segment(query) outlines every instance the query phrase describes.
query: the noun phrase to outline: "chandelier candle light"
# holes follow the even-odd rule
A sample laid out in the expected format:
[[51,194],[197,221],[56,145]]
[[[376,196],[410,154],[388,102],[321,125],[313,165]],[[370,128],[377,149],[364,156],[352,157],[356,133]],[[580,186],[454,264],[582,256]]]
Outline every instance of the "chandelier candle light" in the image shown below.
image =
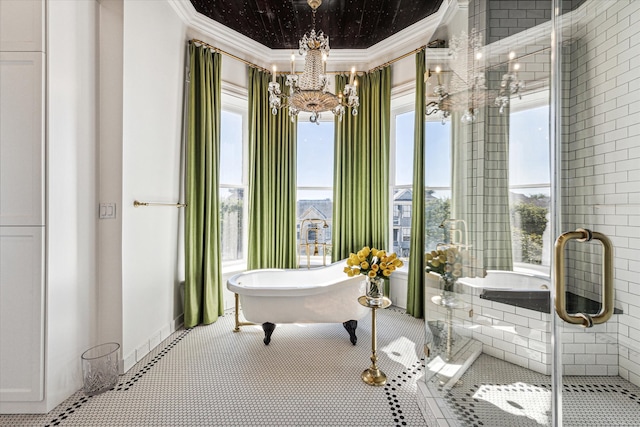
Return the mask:
[[305,57],[304,71],[298,76],[295,72],[295,54],[291,58],[291,71],[287,76],[285,85],[289,87],[287,96],[281,90],[280,85],[276,80],[276,66],[273,67],[273,78],[268,88],[270,106],[273,115],[277,115],[279,108],[288,107],[290,119],[294,121],[300,111],[311,113],[310,121],[319,124],[320,112],[330,111],[341,120],[346,108],[350,108],[353,116],[358,115],[359,99],[357,92],[357,83],[354,79],[355,75],[355,67],[351,72],[349,84],[345,85],[343,93],[337,96],[329,91],[329,80],[326,70],[326,64],[329,52],[329,38],[321,31],[315,32],[315,17],[317,8],[322,4],[322,0],[306,0],[312,11],[312,30],[299,41],[299,54]]

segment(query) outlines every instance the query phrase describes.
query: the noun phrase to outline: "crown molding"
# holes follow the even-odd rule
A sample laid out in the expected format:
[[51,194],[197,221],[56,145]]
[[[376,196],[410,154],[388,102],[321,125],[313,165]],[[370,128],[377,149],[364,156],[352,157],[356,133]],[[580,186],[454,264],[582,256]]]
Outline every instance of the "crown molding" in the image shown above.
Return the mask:
[[441,5],[441,10],[446,2],[446,6],[444,6],[444,11],[442,19],[442,24],[448,26],[452,20],[455,16],[455,12],[459,10],[463,10],[467,11],[469,7],[469,0],[443,0],[443,5]]
[[190,22],[192,15],[196,13],[195,9],[189,0],[166,0],[173,9],[178,16],[182,19],[183,23],[187,24]]
[[167,0],[189,29],[189,35],[200,39],[218,48],[249,62],[265,68],[270,68],[271,62],[267,61],[272,55],[272,50],[250,38],[247,37],[197,12],[189,0]]
[[414,80],[398,85],[394,86],[391,90],[391,97],[394,98],[409,95],[413,95],[415,92],[416,84],[415,80]]
[[[444,18],[452,16],[455,8],[463,7],[469,0],[444,0],[437,12],[378,43],[366,49],[331,49],[328,67],[328,72],[347,71],[354,65],[358,70],[368,70],[374,68],[394,59],[401,55],[424,45],[430,40],[436,30],[441,24]],[[270,70],[272,65],[276,65],[279,70],[289,70],[292,49],[271,49],[197,12],[189,0],[167,0],[176,13],[188,28],[190,33],[197,33],[198,38],[218,48],[249,62]]]
[[366,54],[369,59],[369,68],[373,68],[392,60],[405,53],[426,45],[431,39],[436,30],[441,24],[443,19],[447,13],[448,8],[453,5],[451,1],[444,0],[437,12],[378,43],[366,49]]
[[221,81],[221,89],[223,94],[229,96],[246,101],[248,94],[248,89],[244,87],[236,85],[227,81]]

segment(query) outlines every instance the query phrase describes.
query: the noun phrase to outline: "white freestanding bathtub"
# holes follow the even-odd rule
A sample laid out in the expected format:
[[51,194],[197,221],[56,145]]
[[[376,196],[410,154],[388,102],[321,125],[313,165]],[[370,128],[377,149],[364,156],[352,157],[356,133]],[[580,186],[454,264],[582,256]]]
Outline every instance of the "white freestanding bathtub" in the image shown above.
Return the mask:
[[[349,333],[353,344],[356,342],[355,331],[357,321],[366,316],[369,310],[358,302],[358,298],[365,294],[365,277],[361,275],[350,277],[343,271],[347,260],[341,260],[326,267],[310,269],[266,269],[249,271],[232,276],[227,282],[227,288],[236,294],[236,302],[239,297],[243,315],[249,322],[262,324],[265,334],[264,344],[269,344],[271,335],[276,323],[342,323]],[[238,307],[236,303],[236,330],[239,330]]]
[[521,272],[494,270],[489,270],[485,277],[466,278],[461,278],[457,281],[466,286],[475,290],[492,289],[492,290],[533,291],[548,291],[550,285],[550,281],[549,277],[535,274]]

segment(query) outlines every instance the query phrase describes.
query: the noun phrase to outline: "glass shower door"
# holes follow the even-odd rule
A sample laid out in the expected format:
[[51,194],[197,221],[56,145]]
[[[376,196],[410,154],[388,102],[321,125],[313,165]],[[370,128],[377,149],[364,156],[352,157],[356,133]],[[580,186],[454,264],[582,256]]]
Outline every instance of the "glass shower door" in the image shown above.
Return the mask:
[[[640,2],[624,0],[556,0],[548,2],[524,2],[510,11],[508,2],[472,0],[460,27],[450,26],[446,51],[427,51],[427,69],[431,71],[426,90],[442,119],[451,127],[451,206],[435,227],[439,244],[424,248],[427,262],[452,247],[463,256],[461,273],[450,292],[444,292],[442,281],[433,271],[425,275],[425,375],[419,386],[419,401],[429,425],[541,426],[638,425],[640,418],[640,164],[640,33],[638,29]],[[593,321],[611,302],[614,310],[606,322]],[[561,311],[580,319],[566,322],[555,313],[557,301]],[[559,249],[554,248],[555,240],[566,232]],[[609,280],[607,262],[610,255],[614,258]],[[613,299],[602,285],[613,285]],[[521,21],[523,28],[512,28]],[[559,281],[566,287],[558,291]]]
[[[466,17],[457,17],[454,22],[465,22],[459,27],[450,26],[446,50],[442,52],[427,50],[427,92],[438,111],[435,116],[451,127],[451,198],[446,216],[438,218],[435,227],[427,225],[428,233],[436,234],[439,243],[425,248],[427,268],[425,294],[425,375],[418,389],[430,411],[425,411],[428,425],[540,426],[553,424],[553,316],[550,295],[552,287],[550,275],[553,238],[551,226],[550,131],[551,11],[548,3],[544,9],[534,9],[544,2],[527,2],[530,16],[541,16],[540,20],[530,19],[517,33],[501,26],[501,16],[523,14],[514,1],[512,11],[504,10],[506,2],[469,1]],[[428,151],[430,135],[427,128],[425,157],[439,155]],[[453,285],[443,285],[442,275],[453,277]],[[426,210],[427,223],[434,212]],[[425,241],[434,242],[433,236],[428,234]]]
[[557,14],[554,20],[556,32],[553,88],[552,113],[555,144],[553,166],[555,173],[553,205],[556,241],[555,272],[554,277],[556,311],[562,315],[554,319],[556,374],[556,385],[559,391],[555,417],[563,426],[604,425],[637,425],[640,421],[640,277],[638,273],[638,238],[640,234],[638,185],[640,140],[638,130],[639,92],[637,63],[640,56],[640,38],[637,28],[640,15],[640,3],[633,1],[557,1],[553,3]]

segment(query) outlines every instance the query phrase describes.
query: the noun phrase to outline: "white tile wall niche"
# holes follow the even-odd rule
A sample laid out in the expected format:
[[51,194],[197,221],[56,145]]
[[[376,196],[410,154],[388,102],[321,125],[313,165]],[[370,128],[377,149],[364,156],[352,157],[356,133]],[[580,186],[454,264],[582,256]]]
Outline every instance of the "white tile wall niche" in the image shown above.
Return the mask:
[[[456,296],[467,303],[466,308],[453,310],[453,319],[455,331],[460,335],[470,337],[482,343],[483,353],[545,375],[551,375],[552,354],[551,347],[551,314],[513,306],[480,298],[481,289],[466,287]],[[617,341],[618,331],[618,315],[614,315],[607,323],[588,328],[577,325],[564,324],[562,331],[563,354],[565,355],[563,367],[565,375],[588,376],[594,375],[611,376],[619,374],[618,364],[619,354]],[[425,320],[445,320],[446,309],[430,302],[432,297],[440,294],[439,284],[434,275],[426,274]]]

